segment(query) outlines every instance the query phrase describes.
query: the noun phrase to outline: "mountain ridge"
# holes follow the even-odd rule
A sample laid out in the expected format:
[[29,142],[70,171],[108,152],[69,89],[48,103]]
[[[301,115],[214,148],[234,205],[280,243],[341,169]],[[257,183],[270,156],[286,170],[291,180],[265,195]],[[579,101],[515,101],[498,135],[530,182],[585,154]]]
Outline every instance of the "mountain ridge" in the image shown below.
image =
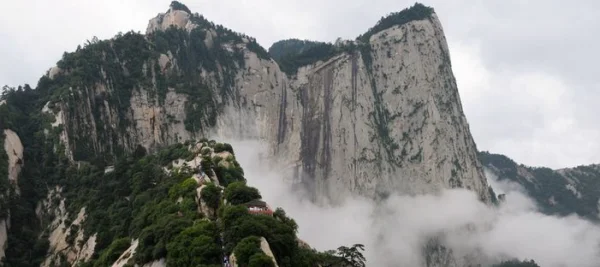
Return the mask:
[[517,163],[506,156],[499,154],[495,154],[483,151],[479,153],[479,157],[482,163],[493,175],[497,176],[500,181],[510,181],[519,184],[523,189],[537,204],[541,212],[551,215],[566,216],[573,214],[580,216],[592,221],[598,221],[599,217],[598,204],[600,200],[600,165],[596,164],[586,165],[582,165],[571,168],[562,168],[554,170],[546,167],[532,167]]

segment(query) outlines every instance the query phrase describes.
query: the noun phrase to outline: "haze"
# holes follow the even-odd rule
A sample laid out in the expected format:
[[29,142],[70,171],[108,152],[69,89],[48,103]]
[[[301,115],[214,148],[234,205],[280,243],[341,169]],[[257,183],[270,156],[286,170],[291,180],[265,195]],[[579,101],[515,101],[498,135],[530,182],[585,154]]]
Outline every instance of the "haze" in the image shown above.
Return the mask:
[[[235,149],[236,157],[242,166],[249,184],[260,189],[264,199],[273,207],[282,207],[299,225],[299,237],[318,250],[336,249],[341,245],[349,246],[356,243],[365,244],[367,266],[421,266],[422,252],[421,248],[430,237],[445,233],[446,237],[441,241],[459,255],[466,254],[477,257],[484,263],[496,263],[501,260],[516,258],[521,259],[533,259],[542,267],[562,267],[566,266],[591,267],[600,262],[600,227],[576,216],[561,217],[549,216],[537,212],[534,202],[521,192],[520,185],[497,181],[487,172],[487,177],[496,192],[507,194],[506,201],[498,208],[489,207],[478,201],[474,193],[463,189],[447,190],[436,195],[422,195],[414,197],[394,195],[382,203],[349,195],[341,206],[317,206],[292,190],[291,184],[284,181],[288,178],[280,166],[269,167],[259,157],[266,154],[266,144],[251,140],[229,140]],[[464,230],[468,224],[470,231]]]

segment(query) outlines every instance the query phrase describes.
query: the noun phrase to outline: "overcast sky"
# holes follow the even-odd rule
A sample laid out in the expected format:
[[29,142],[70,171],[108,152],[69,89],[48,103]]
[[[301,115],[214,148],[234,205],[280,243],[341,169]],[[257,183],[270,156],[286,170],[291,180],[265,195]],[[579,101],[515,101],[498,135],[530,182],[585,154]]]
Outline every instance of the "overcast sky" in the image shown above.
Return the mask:
[[[600,110],[600,68],[595,62],[600,62],[600,53],[595,42],[600,34],[600,1],[580,1],[538,0],[532,1],[506,0],[500,1],[433,0],[420,2],[434,7],[443,25],[449,44],[454,71],[468,121],[479,149],[505,154],[523,164],[559,168],[600,162],[600,126],[596,117]],[[65,50],[70,51],[94,36],[104,39],[132,29],[144,32],[149,19],[168,8],[170,0],[106,0],[102,1],[82,0],[21,0],[17,1],[2,1],[0,21],[0,85],[36,84],[39,77],[59,59]],[[414,1],[396,0],[296,0],[182,0],[192,11],[205,15],[209,20],[255,37],[266,49],[275,41],[288,38],[334,41],[336,37],[352,39],[364,32],[382,16],[412,5]]]

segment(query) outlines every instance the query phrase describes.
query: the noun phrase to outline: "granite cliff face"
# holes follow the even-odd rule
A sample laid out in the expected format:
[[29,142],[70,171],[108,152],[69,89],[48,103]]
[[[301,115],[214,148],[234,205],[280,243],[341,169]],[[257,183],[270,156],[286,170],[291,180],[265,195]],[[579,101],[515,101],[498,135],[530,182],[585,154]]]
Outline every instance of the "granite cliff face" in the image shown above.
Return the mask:
[[[45,111],[51,113],[64,128],[61,138],[72,160],[91,160],[81,152],[89,150],[99,154],[110,155],[133,151],[140,146],[148,150],[208,134],[232,138],[260,138],[271,143],[273,162],[286,166],[296,180],[308,186],[316,197],[326,196],[335,201],[348,191],[375,198],[395,192],[413,194],[434,192],[444,188],[463,187],[476,191],[484,202],[490,199],[488,187],[476,155],[476,148],[463,112],[451,68],[449,52],[440,22],[433,12],[381,29],[377,27],[360,40],[338,42],[326,56],[298,66],[294,74],[283,73],[279,65],[249,37],[238,35],[206,21],[199,15],[172,8],[150,21],[146,35],[142,37],[128,37],[139,42],[150,42],[163,49],[142,44],[148,55],[140,58],[122,53],[118,38],[109,42],[106,49],[117,55],[113,60],[119,64],[104,64],[99,70],[99,78],[86,85],[62,84],[69,89]],[[71,75],[65,59],[59,63],[60,71],[49,72],[48,79],[55,81]],[[118,78],[130,79],[139,72],[136,82],[115,86]],[[193,57],[185,51],[200,54]],[[214,54],[204,58],[204,53]]]
[[296,77],[289,83],[292,93],[283,104],[277,146],[278,152],[284,154],[286,159],[297,162],[304,179],[314,179],[315,190],[321,195],[328,195],[335,198],[342,188],[372,197],[395,192],[416,194],[433,192],[445,188],[462,187],[477,191],[483,200],[489,200],[488,188],[476,155],[476,148],[463,112],[451,67],[448,49],[439,20],[434,13],[427,18],[392,27],[373,34],[365,45],[370,49],[340,54],[328,60],[300,68]]

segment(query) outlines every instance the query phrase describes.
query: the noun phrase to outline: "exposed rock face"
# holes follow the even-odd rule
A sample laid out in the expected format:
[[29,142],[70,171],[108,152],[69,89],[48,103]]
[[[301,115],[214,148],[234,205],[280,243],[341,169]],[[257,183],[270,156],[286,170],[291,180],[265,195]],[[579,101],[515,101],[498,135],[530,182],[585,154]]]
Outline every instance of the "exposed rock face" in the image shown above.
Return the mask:
[[8,228],[7,221],[5,220],[1,220],[0,223],[0,260],[4,258],[5,256],[5,252],[7,243],[8,233]]
[[47,76],[51,79],[54,79],[57,75],[61,73],[62,70],[57,66],[55,66],[51,68],[48,70]]
[[210,218],[214,218],[215,216],[215,210],[209,207],[208,206],[204,200],[202,199],[202,195],[201,193],[203,188],[207,186],[206,185],[202,185],[202,186],[196,189],[197,195],[196,200],[197,198],[197,202],[198,208],[200,213],[204,214]]
[[[415,20],[388,28],[372,35],[367,44],[347,41],[343,44],[368,48],[345,50],[327,60],[301,67],[295,75],[289,76],[282,72],[277,63],[248,48],[248,39],[243,37],[237,42],[221,42],[221,34],[210,26],[194,24],[201,19],[185,11],[171,9],[166,13],[160,14],[149,22],[148,34],[166,30],[171,26],[191,32],[200,32],[201,43],[243,60],[231,66],[219,61],[214,71],[199,67],[198,90],[211,90],[212,100],[203,104],[196,102],[187,94],[168,86],[164,101],[157,97],[160,71],[183,76],[184,64],[175,58],[176,51],[168,51],[145,63],[142,70],[149,79],[134,89],[125,110],[120,110],[105,99],[116,97],[117,89],[111,87],[110,79],[90,87],[73,89],[75,94],[87,96],[72,104],[59,103],[59,110],[67,123],[64,128],[70,137],[85,132],[86,139],[62,140],[77,160],[77,151],[93,151],[97,154],[104,153],[131,152],[139,146],[152,150],[161,146],[209,134],[217,135],[223,138],[260,138],[270,143],[272,160],[298,174],[296,179],[310,187],[315,196],[339,200],[349,191],[373,198],[384,197],[390,193],[415,194],[435,192],[445,188],[462,187],[475,191],[483,201],[489,202],[491,198],[462,107],[451,68],[449,52],[442,28],[435,13],[425,19]],[[216,111],[215,124],[204,122],[202,129],[186,127],[184,121]],[[185,105],[204,110],[201,114],[189,115]]]
[[[54,218],[53,222],[49,225],[50,234],[48,238],[50,245],[48,256],[40,266],[47,267],[60,265],[63,257],[67,261],[62,264],[74,265],[90,259],[93,254],[96,243],[96,233],[86,238],[82,228],[82,224],[86,217],[85,208],[82,208],[77,215],[76,219],[72,223],[68,221],[68,214],[65,208],[65,199],[61,196],[62,188],[57,187],[49,192],[47,199],[38,205],[37,213],[40,218],[45,216],[44,212],[49,212],[53,213]],[[59,200],[58,208],[54,206],[55,200]]]
[[234,253],[232,253],[229,257],[229,259],[231,267],[238,267],[237,260]]
[[183,29],[190,30],[196,26],[190,22],[190,14],[185,11],[179,10],[174,10],[170,7],[169,11],[163,14],[160,14],[156,17],[150,20],[146,33],[151,33],[157,30],[166,30],[172,26]]
[[339,189],[345,189],[372,197],[382,193],[398,192],[415,194],[433,192],[444,188],[463,187],[476,191],[485,201],[489,200],[488,188],[476,155],[476,148],[460,103],[455,81],[451,69],[448,49],[439,20],[434,14],[430,19],[414,21],[379,32],[370,38],[371,54],[359,53],[343,54],[327,61],[301,68],[296,79],[291,82],[292,91],[298,91],[299,97],[288,97],[279,128],[278,150],[291,164],[298,162],[305,176],[304,180],[313,179],[317,195],[328,195],[335,199],[345,192]]
[[121,256],[113,263],[112,267],[122,267],[126,265],[130,259],[132,259],[135,254],[135,252],[139,243],[139,240],[135,239],[137,240],[133,240],[129,248],[123,252]]
[[165,259],[161,259],[159,260],[158,260],[142,265],[142,267],[167,267]]
[[14,131],[10,130],[4,130],[5,139],[4,142],[4,149],[8,156],[9,160],[9,166],[8,177],[11,183],[17,184],[18,180],[18,176],[24,163],[23,156],[23,146],[18,135]]
[[275,259],[275,257],[273,253],[270,248],[270,246],[267,240],[263,237],[260,238],[261,241],[260,246],[262,251],[268,256],[272,259],[275,267],[278,267],[278,265]]

